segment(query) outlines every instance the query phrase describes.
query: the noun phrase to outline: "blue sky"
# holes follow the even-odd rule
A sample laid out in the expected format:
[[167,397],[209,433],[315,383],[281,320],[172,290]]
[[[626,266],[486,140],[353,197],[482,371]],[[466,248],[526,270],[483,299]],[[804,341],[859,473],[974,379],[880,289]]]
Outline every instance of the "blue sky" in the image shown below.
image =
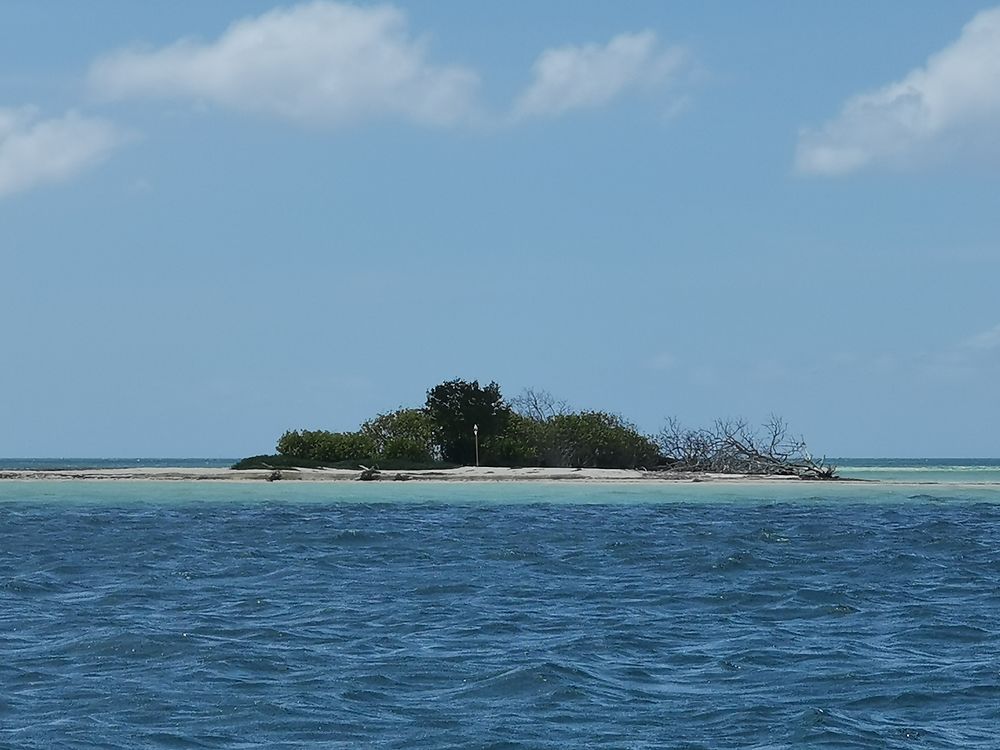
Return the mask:
[[372,413],[422,402],[426,388],[451,377],[496,379],[510,396],[527,386],[547,389],[578,407],[613,409],[652,432],[671,414],[695,426],[719,417],[783,415],[818,453],[887,456],[997,456],[1000,357],[1000,8],[984,2],[832,3],[808,2],[400,2],[393,4],[218,2],[208,3],[11,0],[0,5],[0,236],[4,365],[0,372],[0,456],[236,456],[269,451],[286,428],[350,429]]

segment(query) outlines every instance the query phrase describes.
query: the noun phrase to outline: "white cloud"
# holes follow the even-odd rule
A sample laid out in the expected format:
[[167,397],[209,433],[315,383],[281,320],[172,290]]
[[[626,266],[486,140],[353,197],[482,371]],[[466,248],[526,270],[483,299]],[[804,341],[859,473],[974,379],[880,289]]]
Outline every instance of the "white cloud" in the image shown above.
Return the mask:
[[104,159],[122,140],[122,134],[114,125],[103,120],[85,117],[73,112],[58,118],[40,119],[35,109],[26,107],[11,109],[0,108],[0,198],[45,184],[62,182]]
[[980,351],[1000,350],[1000,323],[992,328],[975,335],[966,340],[963,344],[968,348]]
[[108,100],[141,97],[191,98],[225,107],[321,126],[334,126],[367,118],[397,117],[429,125],[450,125],[474,118],[479,79],[475,72],[461,66],[437,66],[427,60],[424,41],[410,36],[404,13],[389,5],[362,7],[336,2],[314,2],[272,11],[234,23],[215,41],[182,40],[160,49],[126,49],[104,57],[92,65],[89,78],[93,89]]
[[925,65],[912,71],[899,81],[847,100],[838,116],[817,130],[807,130],[800,134],[796,157],[796,168],[801,172],[823,175],[839,175],[877,164],[903,166],[952,148],[971,148],[984,143],[996,149],[996,132],[1000,125],[1000,7],[978,13],[966,26],[957,41],[930,57]]
[[513,107],[515,119],[560,115],[571,110],[600,107],[629,90],[655,87],[665,83],[676,74],[686,59],[686,53],[678,47],[665,48],[660,45],[655,32],[647,31],[617,35],[605,45],[566,46],[547,50],[541,54],[534,66],[534,80]]

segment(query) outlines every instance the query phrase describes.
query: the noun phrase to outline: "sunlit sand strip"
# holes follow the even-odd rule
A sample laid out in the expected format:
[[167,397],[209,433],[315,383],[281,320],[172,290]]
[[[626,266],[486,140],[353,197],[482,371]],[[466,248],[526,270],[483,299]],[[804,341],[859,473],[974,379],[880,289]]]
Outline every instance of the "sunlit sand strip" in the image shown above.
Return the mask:
[[[442,470],[382,471],[376,477],[380,481],[506,482],[561,481],[597,483],[648,483],[679,482],[758,483],[766,481],[785,482],[801,481],[796,477],[729,475],[723,474],[655,472],[613,469],[526,468],[462,467]],[[234,470],[230,469],[157,467],[147,468],[28,471],[0,471],[0,480],[51,481],[69,480],[76,481],[147,481],[152,480],[175,481],[240,481],[247,482],[276,481],[355,481],[361,477],[361,470],[332,469]]]

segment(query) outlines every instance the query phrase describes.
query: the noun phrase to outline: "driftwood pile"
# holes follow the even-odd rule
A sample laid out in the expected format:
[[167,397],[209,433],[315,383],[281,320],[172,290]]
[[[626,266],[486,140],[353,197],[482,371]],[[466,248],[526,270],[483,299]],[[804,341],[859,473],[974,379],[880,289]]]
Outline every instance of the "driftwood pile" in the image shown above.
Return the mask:
[[758,431],[742,420],[719,420],[709,429],[684,429],[674,418],[668,421],[658,440],[665,463],[663,468],[674,471],[776,476],[795,476],[805,479],[836,479],[836,467],[826,462],[825,458],[817,460],[811,456],[802,438],[790,436],[783,419],[772,417]]

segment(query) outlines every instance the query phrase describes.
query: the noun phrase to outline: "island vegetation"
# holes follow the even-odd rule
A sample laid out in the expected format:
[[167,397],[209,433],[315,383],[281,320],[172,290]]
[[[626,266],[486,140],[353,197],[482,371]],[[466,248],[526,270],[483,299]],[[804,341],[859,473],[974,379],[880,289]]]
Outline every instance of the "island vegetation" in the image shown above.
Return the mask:
[[299,429],[286,431],[277,441],[276,454],[250,457],[234,465],[234,469],[334,468],[403,470],[440,469],[467,466],[633,469],[673,472],[795,476],[802,478],[827,479],[836,477],[835,467],[810,455],[803,440],[791,434],[783,420],[774,416],[758,429],[743,420],[718,420],[709,428],[689,429],[670,418],[658,435],[647,435],[619,415],[604,411],[574,410],[545,391],[530,389],[507,401],[498,384],[454,379],[430,388],[422,408],[400,408],[368,419],[354,432]]

